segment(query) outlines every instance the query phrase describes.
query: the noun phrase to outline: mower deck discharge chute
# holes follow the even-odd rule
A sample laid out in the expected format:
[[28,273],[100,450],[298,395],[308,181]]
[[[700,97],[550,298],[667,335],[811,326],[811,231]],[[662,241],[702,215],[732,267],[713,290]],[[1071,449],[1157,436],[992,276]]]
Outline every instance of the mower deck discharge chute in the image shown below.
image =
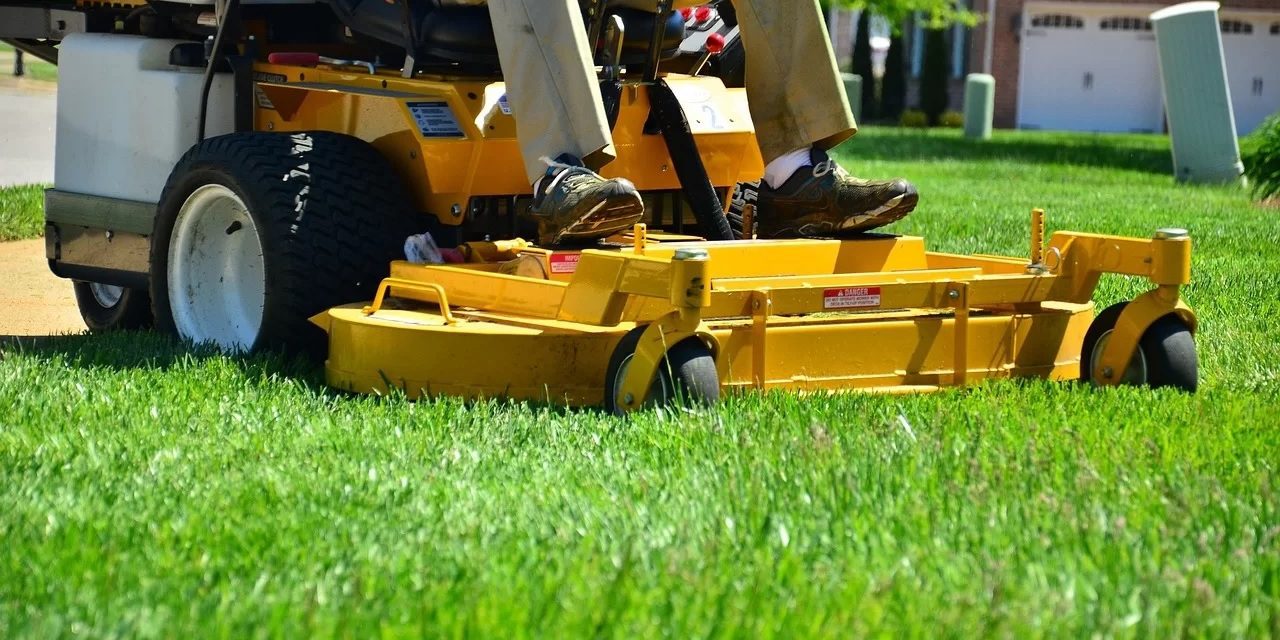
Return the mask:
[[[445,266],[395,262],[372,304],[337,307],[312,318],[331,335],[327,379],[331,386],[364,393],[401,389],[411,397],[428,394],[529,399],[626,411],[682,393],[691,400],[714,400],[722,389],[925,391],[989,378],[1036,377],[1067,380],[1083,377],[1105,385],[1123,381],[1195,388],[1194,346],[1186,353],[1196,319],[1177,294],[1189,278],[1190,240],[1183,231],[1165,229],[1149,240],[1064,232],[1054,233],[1043,260],[1038,241],[1043,218],[1034,212],[1032,259],[933,253],[916,237],[871,236],[859,239],[708,242],[658,242],[637,227],[631,246],[614,251],[588,250],[572,255],[577,268],[566,281],[542,277],[562,254],[517,247],[487,254],[492,261]],[[1082,360],[1093,314],[1092,293],[1103,272],[1146,277],[1155,288],[1127,305]],[[1163,318],[1179,328],[1150,346],[1142,338]],[[523,261],[541,264],[534,277],[510,274],[510,265]]]

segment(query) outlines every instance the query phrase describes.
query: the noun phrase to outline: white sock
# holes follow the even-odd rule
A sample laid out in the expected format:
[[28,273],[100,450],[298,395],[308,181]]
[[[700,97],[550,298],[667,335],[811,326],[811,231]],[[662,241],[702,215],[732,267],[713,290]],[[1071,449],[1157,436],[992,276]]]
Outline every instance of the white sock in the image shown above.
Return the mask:
[[784,154],[772,160],[766,165],[763,178],[765,183],[772,188],[778,188],[798,170],[802,167],[811,165],[811,147],[807,146]]

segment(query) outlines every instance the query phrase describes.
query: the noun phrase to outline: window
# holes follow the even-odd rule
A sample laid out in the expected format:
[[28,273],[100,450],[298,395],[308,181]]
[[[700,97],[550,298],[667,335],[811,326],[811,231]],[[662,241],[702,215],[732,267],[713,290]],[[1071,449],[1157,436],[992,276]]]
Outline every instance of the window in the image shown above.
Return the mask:
[[1222,34],[1239,34],[1248,35],[1253,33],[1253,27],[1251,23],[1238,20],[1222,20],[1220,24]]
[[1069,15],[1059,14],[1044,14],[1035,16],[1031,19],[1031,26],[1034,28],[1050,28],[1083,29],[1083,21],[1081,18]]
[[1128,31],[1152,31],[1152,25],[1150,21],[1143,18],[1128,16],[1117,16],[1103,19],[1100,24],[1101,30]]

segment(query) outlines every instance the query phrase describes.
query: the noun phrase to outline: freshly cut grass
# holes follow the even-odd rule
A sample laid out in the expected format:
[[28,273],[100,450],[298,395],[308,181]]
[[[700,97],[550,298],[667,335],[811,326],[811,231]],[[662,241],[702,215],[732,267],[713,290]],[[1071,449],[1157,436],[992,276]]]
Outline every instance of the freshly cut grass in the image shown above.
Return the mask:
[[45,185],[21,185],[10,187],[0,187],[0,241],[7,241],[40,237],[44,230],[43,207],[43,194]]
[[[229,357],[143,333],[8,341],[0,350],[0,636],[298,636],[923,637],[1271,637],[1280,636],[1280,501],[1276,496],[1280,403],[1276,225],[1239,190],[1172,185],[1165,138],[1003,133],[987,146],[946,133],[868,129],[841,154],[846,167],[863,176],[907,175],[921,187],[922,207],[895,230],[922,234],[938,249],[1024,254],[1027,210],[1043,205],[1053,228],[1144,235],[1159,226],[1186,225],[1195,237],[1194,279],[1186,297],[1200,314],[1201,394],[1032,381],[996,382],[920,396],[745,394],[699,414],[642,413],[629,419],[531,404],[347,396],[329,391],[314,366],[276,356]],[[1099,301],[1123,300],[1143,290],[1141,281],[1104,280]]]

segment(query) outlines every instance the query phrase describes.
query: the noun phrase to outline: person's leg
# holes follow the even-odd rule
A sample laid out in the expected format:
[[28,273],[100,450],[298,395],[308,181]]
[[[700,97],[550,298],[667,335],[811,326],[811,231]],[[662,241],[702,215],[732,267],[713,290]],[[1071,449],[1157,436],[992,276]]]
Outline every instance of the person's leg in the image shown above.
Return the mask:
[[799,0],[784,3],[773,0],[735,0],[746,57],[746,89],[760,150],[766,163],[766,179],[762,181],[757,207],[757,233],[762,237],[839,235],[878,227],[903,217],[913,209],[918,199],[914,186],[902,179],[874,182],[851,178],[828,158],[825,151],[854,135],[856,129],[817,0]]
[[736,0],[735,4],[746,57],[746,87],[752,118],[762,154],[766,162],[794,150],[815,145],[827,150],[852,136],[857,130],[842,84],[817,0],[795,0],[788,2],[773,0]]
[[584,160],[599,166],[614,158],[611,136],[591,58],[584,23],[576,0],[492,0],[488,3],[509,102],[511,106],[526,172],[535,190],[534,211],[539,217],[540,241],[545,244],[597,238],[629,227],[643,215],[643,205],[633,185],[621,179],[606,180],[582,166]]

